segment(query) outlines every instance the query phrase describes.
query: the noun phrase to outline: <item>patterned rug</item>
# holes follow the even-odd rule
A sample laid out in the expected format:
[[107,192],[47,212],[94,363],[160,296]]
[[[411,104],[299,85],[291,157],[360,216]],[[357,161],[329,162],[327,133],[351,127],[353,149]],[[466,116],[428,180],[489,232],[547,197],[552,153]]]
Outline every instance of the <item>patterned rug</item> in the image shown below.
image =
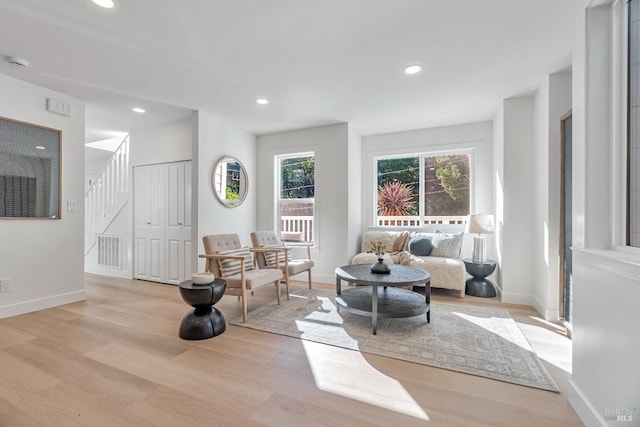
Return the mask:
[[342,311],[337,313],[333,292],[324,290],[293,288],[290,301],[284,300],[279,307],[275,301],[250,311],[247,324],[240,319],[233,320],[231,324],[359,351],[490,378],[552,391],[560,391],[516,323],[506,310],[481,308],[448,304],[438,302],[431,304],[431,323],[427,324],[425,315],[410,318],[392,319],[379,319],[377,335],[372,335],[371,318]]

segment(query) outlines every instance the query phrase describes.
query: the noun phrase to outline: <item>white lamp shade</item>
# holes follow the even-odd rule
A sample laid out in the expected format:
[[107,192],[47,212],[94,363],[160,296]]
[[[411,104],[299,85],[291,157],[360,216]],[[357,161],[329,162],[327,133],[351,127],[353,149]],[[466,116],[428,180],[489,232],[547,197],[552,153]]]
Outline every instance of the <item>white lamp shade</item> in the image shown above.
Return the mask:
[[467,222],[465,231],[468,233],[481,234],[494,234],[494,215],[475,214],[477,215],[470,215]]

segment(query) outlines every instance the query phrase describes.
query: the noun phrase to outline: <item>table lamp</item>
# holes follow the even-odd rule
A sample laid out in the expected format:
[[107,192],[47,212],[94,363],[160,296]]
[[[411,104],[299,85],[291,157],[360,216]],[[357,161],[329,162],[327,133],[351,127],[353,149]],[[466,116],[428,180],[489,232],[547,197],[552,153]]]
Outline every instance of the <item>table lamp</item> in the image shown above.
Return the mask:
[[465,232],[471,234],[477,234],[474,238],[474,245],[472,259],[473,263],[482,263],[486,262],[485,239],[483,234],[494,234],[494,215],[477,214],[468,216],[468,219]]

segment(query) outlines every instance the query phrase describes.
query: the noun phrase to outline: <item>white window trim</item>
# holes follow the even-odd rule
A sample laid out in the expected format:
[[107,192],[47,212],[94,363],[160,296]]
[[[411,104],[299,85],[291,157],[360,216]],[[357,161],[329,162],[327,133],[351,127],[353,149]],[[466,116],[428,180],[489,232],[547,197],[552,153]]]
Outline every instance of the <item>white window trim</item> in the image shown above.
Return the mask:
[[[372,168],[373,174],[372,189],[372,201],[370,223],[370,227],[388,230],[396,228],[400,228],[404,229],[406,227],[380,226],[377,223],[377,191],[378,161],[386,159],[414,157],[418,157],[420,171],[424,172],[424,158],[444,155],[469,154],[469,175],[470,179],[469,190],[469,207],[470,213],[474,213],[475,201],[475,193],[474,188],[476,179],[475,172],[475,148],[471,147],[460,148],[436,149],[414,152],[405,152],[373,155],[372,159],[373,163]],[[424,198],[424,183],[423,176],[420,176],[419,187],[419,217],[422,223],[425,217],[423,214]],[[435,228],[443,228],[464,229],[463,225],[448,225],[444,226],[422,225],[414,229]]]
[[628,76],[627,63],[627,42],[628,32],[627,23],[626,0],[616,0],[612,6],[613,17],[612,82],[613,89],[612,122],[613,154],[612,205],[613,209],[612,216],[613,220],[612,249],[626,249],[626,213],[627,205],[626,201],[627,187],[626,181],[627,169],[626,165],[627,159],[627,133],[626,129],[627,123],[626,113],[627,105],[627,80]]
[[[316,151],[302,151],[302,152],[274,154],[275,188],[275,199],[274,208],[275,206],[274,218],[275,222],[274,227],[278,236],[282,234],[280,212],[281,202],[284,200],[288,203],[313,203],[313,247],[316,248],[319,246],[319,229],[317,196],[314,190],[314,198],[295,199],[281,199],[281,164],[282,160],[299,157],[303,157],[314,156],[314,187],[316,183],[315,175],[317,171],[317,163],[318,157]],[[296,246],[295,242],[287,242],[287,246]],[[302,246],[307,245],[304,243],[299,245]]]
[[612,238],[611,246],[613,250],[628,254],[635,258],[640,256],[640,248],[626,245],[627,229],[627,169],[628,119],[627,115],[628,101],[628,13],[626,0],[615,0],[612,5],[612,27],[613,35],[612,58],[612,135],[613,145],[612,207],[613,211]]

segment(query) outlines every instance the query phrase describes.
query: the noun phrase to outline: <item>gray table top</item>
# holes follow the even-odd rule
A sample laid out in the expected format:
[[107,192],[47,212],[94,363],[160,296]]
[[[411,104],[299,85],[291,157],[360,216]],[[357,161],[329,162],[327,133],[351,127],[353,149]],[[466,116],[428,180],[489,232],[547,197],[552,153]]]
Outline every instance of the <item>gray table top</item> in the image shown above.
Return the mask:
[[389,264],[391,271],[389,274],[380,274],[372,273],[370,269],[371,265],[367,264],[354,264],[336,268],[335,273],[337,277],[348,282],[364,285],[399,286],[423,285],[430,280],[430,274],[423,270],[413,267],[396,264]]

